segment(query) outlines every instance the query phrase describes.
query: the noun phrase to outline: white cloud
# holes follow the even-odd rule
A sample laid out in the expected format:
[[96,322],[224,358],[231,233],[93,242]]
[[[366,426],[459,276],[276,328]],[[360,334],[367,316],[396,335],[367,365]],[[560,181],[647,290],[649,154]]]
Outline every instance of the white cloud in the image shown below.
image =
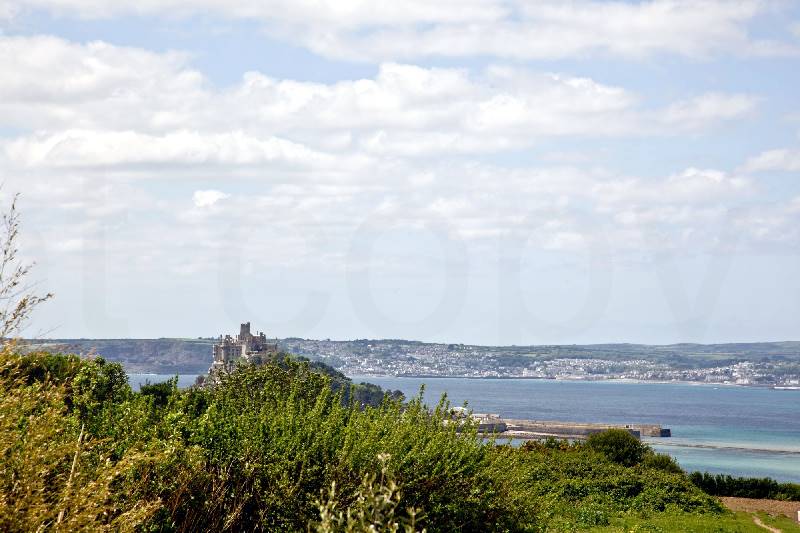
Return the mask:
[[[769,0],[475,0],[409,1],[225,0],[0,0],[0,27],[25,34],[44,18],[55,32],[79,18],[121,18],[109,27],[123,27],[126,15],[153,22],[158,31],[182,31],[198,21],[237,30],[240,19],[264,31],[269,39],[301,46],[321,56],[368,61],[375,66],[364,78],[311,83],[254,71],[218,86],[195,66],[219,59],[217,53],[195,59],[190,52],[148,50],[98,41],[72,42],[55,36],[0,36],[0,179],[6,191],[22,191],[25,237],[37,250],[26,250],[61,277],[97,287],[105,269],[112,293],[124,285],[153,291],[173,272],[207,288],[227,276],[226,261],[234,262],[233,280],[247,293],[254,276],[303,271],[303,290],[348,267],[348,253],[365,235],[389,249],[409,247],[421,256],[435,256],[441,234],[465,250],[482,275],[502,267],[506,255],[526,250],[560,260],[597,252],[613,261],[640,260],[674,250],[676,257],[723,249],[780,251],[800,249],[800,199],[794,184],[754,178],[758,170],[800,170],[800,155],[792,141],[755,157],[737,171],[722,170],[744,139],[739,128],[713,140],[700,135],[742,119],[759,135],[766,122],[751,121],[762,102],[770,113],[783,112],[770,84],[738,84],[721,63],[687,64],[720,56],[746,57],[755,70],[770,76],[789,63],[760,64],[755,56],[797,55],[800,43],[785,31],[789,3]],[[335,63],[307,76],[322,79],[355,70]],[[397,259],[382,259],[387,271],[396,268],[436,269]],[[763,96],[743,92],[757,86]]]
[[457,68],[429,68],[391,63],[383,64],[374,78],[349,80],[327,84],[281,80],[251,71],[232,87],[219,90],[187,65],[184,54],[155,53],[96,42],[81,45],[50,37],[0,38],[0,81],[0,126],[38,131],[5,146],[11,160],[22,165],[83,166],[174,164],[256,165],[278,163],[340,169],[343,173],[371,164],[371,158],[483,152],[493,153],[535,145],[541,138],[571,136],[667,135],[702,129],[722,121],[747,116],[756,104],[749,95],[706,94],[659,109],[648,108],[634,92],[581,77],[535,72],[519,67],[491,66],[479,73]]
[[[408,160],[385,166],[377,177],[368,168],[345,180],[325,182],[312,167],[299,172],[296,179],[283,183],[251,178],[235,181],[235,190],[223,188],[221,180],[236,179],[228,170],[220,171],[210,188],[199,188],[190,173],[168,187],[183,194],[151,196],[143,192],[148,183],[120,178],[115,182],[103,176],[79,178],[85,172],[71,167],[35,169],[8,177],[6,188],[24,191],[26,222],[39,231],[50,255],[104,253],[109,264],[123,266],[136,255],[138,268],[177,271],[189,267],[210,273],[219,268],[220,252],[247,253],[258,265],[284,268],[286,264],[317,265],[324,256],[326,269],[341,270],[358,231],[379,234],[388,229],[398,230],[412,239],[426,228],[445,227],[448,236],[479,257],[496,250],[498,240],[510,246],[568,252],[602,251],[622,259],[632,254],[639,257],[674,249],[684,253],[714,249],[720,242],[747,248],[800,243],[795,225],[800,226],[800,210],[795,203],[767,208],[751,207],[755,186],[744,178],[715,170],[688,169],[662,178],[627,177],[612,173],[564,167],[540,168],[511,168],[468,162]],[[160,165],[149,172],[153,180],[175,177],[170,168]],[[731,227],[739,228],[740,236],[731,241],[728,236]],[[231,242],[241,243],[231,250]]]
[[2,125],[28,129],[81,128],[113,125],[114,129],[140,129],[155,130],[180,127],[195,114],[207,95],[203,76],[186,66],[186,55],[174,52],[156,53],[134,48],[120,47],[97,41],[79,44],[48,36],[29,37],[0,37],[0,113]]
[[[5,0],[0,0],[0,23],[6,22],[12,20],[18,15],[19,7],[16,2]],[[0,28],[0,36],[3,32],[1,26]]]
[[727,200],[750,192],[751,184],[745,177],[732,176],[718,170],[689,168],[680,173],[668,177],[662,181],[649,183],[639,179],[617,179],[598,183],[594,188],[601,205],[617,207],[628,206],[674,204],[678,205],[697,204]]
[[[317,264],[321,257],[338,269],[360,225],[379,232],[385,224],[412,232],[438,225],[472,249],[492,246],[497,239],[554,250],[574,251],[605,246],[610,250],[641,253],[683,246],[703,247],[715,242],[712,229],[727,225],[729,207],[751,200],[753,185],[744,178],[716,170],[689,169],[660,179],[624,176],[608,171],[592,170],[592,161],[580,163],[585,169],[566,166],[540,168],[534,163],[487,165],[474,156],[524,149],[555,138],[596,138],[680,135],[751,114],[757,101],[748,95],[708,93],[655,108],[631,90],[584,77],[538,72],[520,66],[494,65],[478,71],[460,68],[430,68],[394,63],[382,63],[374,77],[325,83],[282,80],[253,71],[231,86],[216,88],[178,52],[157,53],[96,42],[77,44],[51,37],[0,38],[0,96],[0,128],[25,130],[0,139],[0,174],[11,190],[23,190],[54,254],[105,252],[121,266],[134,255],[142,269],[162,264],[175,271],[217,268],[219,251],[241,236],[252,240],[260,262],[296,261]],[[779,224],[789,224],[797,217],[786,212]]]
[[194,192],[193,197],[193,202],[196,207],[200,208],[209,207],[214,205],[221,200],[227,199],[231,195],[215,190],[199,190]]
[[672,104],[664,111],[661,118],[665,123],[688,129],[704,128],[711,122],[742,118],[753,112],[759,99],[749,95],[734,94],[706,93],[690,99]]
[[314,0],[268,0],[256,3],[243,0],[224,1],[220,0],[119,0],[115,2],[107,2],[103,0],[26,0],[24,5],[30,8],[43,8],[55,13],[74,15],[85,18],[104,18],[129,15],[164,15],[179,16],[211,11],[231,18],[254,19],[265,21],[282,21],[296,24],[305,23],[327,25],[337,28],[356,28],[366,25],[405,24],[483,20],[500,18],[509,12],[503,1],[495,0],[445,0],[432,4],[417,0],[412,0],[401,5],[387,0],[370,1],[362,0],[342,0],[338,2],[318,2]]
[[768,3],[756,0],[739,2],[718,1],[656,0],[636,3],[588,1],[568,2],[546,1],[533,3],[515,2],[508,15],[500,20],[479,19],[467,24],[431,23],[422,28],[398,25],[373,28],[358,34],[353,33],[309,30],[302,42],[320,54],[368,60],[405,59],[423,56],[463,56],[486,55],[519,59],[554,59],[601,54],[635,58],[641,58],[661,53],[671,53],[696,58],[722,52],[746,54],[797,54],[797,48],[787,44],[751,40],[747,31],[747,23],[765,9]]
[[91,167],[126,166],[134,170],[137,166],[170,165],[224,165],[233,166],[284,165],[306,167],[334,166],[341,165],[345,160],[332,160],[331,156],[316,152],[296,143],[275,137],[258,139],[238,131],[210,135],[187,131],[179,131],[159,136],[147,135],[134,132],[67,130],[56,134],[38,134],[17,139],[5,144],[5,150],[9,160],[13,163],[28,167]]
[[756,156],[749,159],[745,165],[745,169],[752,172],[765,171],[800,171],[800,150],[796,149],[776,149],[763,152]]
[[787,202],[758,206],[743,212],[733,222],[733,227],[737,230],[742,232],[750,247],[770,247],[784,252],[788,249],[796,249],[800,241],[800,212],[797,208],[797,198]]
[[322,55],[375,61],[404,60],[424,56],[492,56],[523,59],[549,59],[604,54],[638,58],[664,53],[695,57],[727,52],[742,54],[775,54],[797,53],[797,48],[787,43],[753,40],[748,33],[748,24],[773,4],[766,0],[652,0],[640,2],[581,0],[570,2],[543,0],[528,2],[521,0],[446,0],[433,3],[421,0],[389,1],[341,0],[321,3],[314,0],[272,0],[255,3],[242,0],[117,0],[113,2],[98,0],[28,0],[9,5],[27,9],[41,8],[60,15],[95,18],[141,15],[172,17],[209,13],[232,19],[259,20],[270,35],[293,41]]
[[[471,151],[481,144],[491,151],[494,144],[499,148],[520,145],[512,138],[569,135],[614,135],[655,128],[661,120],[659,111],[652,120],[649,112],[638,108],[638,97],[621,88],[604,85],[588,79],[558,75],[529,73],[521,69],[491,67],[484,73],[473,75],[458,69],[427,69],[408,65],[384,64],[375,78],[341,82],[329,86],[276,80],[257,74],[249,75],[241,88],[230,95],[233,100],[254,111],[255,120],[276,122],[298,131],[312,119],[317,128],[334,129],[345,127],[363,132],[372,131],[361,140],[370,146],[384,146],[410,132],[431,136],[418,144],[426,146],[442,145],[445,149],[456,149],[464,142],[463,150]],[[699,117],[684,115],[684,120],[694,125],[731,117],[736,113],[720,105],[720,116],[710,109]],[[681,126],[681,117],[675,117],[669,125]]]

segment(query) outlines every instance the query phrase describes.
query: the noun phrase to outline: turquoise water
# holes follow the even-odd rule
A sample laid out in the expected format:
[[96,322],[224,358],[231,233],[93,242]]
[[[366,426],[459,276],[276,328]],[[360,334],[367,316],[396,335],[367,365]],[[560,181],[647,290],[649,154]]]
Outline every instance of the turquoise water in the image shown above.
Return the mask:
[[[409,397],[416,395],[424,383],[426,402],[435,404],[444,392],[455,406],[465,402],[477,412],[489,412],[508,417],[586,422],[631,423],[652,423],[671,428],[673,437],[664,439],[644,438],[658,450],[670,454],[688,471],[697,470],[745,476],[766,476],[785,481],[800,482],[800,391],[785,391],[762,388],[678,384],[640,383],[612,381],[587,382],[520,379],[410,378],[355,376],[354,382],[367,381],[392,390],[399,389]],[[145,381],[161,381],[173,376],[131,374],[130,380],[135,389]],[[194,384],[195,375],[179,376],[179,387]]]
[[380,377],[353,377],[354,381],[369,381],[385,388],[399,389],[409,396],[417,394],[421,385],[425,383],[425,398],[433,404],[446,392],[452,404],[459,405],[466,401],[477,412],[489,412],[508,417],[585,422],[634,423],[655,423],[672,429],[673,438],[644,438],[659,451],[670,454],[688,471],[697,470],[745,476],[768,476],[779,480],[800,482],[800,391],[781,391],[773,389],[680,384],[637,383],[614,381],[587,382],[520,379],[405,378]]

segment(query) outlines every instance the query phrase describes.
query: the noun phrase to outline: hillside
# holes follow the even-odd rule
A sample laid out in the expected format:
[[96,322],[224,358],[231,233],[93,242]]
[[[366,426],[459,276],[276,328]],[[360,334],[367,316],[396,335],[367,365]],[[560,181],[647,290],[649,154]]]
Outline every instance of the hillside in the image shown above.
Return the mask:
[[[495,346],[431,343],[391,339],[339,341],[286,338],[279,341],[281,349],[326,363],[349,375],[415,375],[481,377],[551,377],[595,379],[618,378],[670,381],[708,381],[760,385],[793,385],[800,381],[800,342],[780,342],[713,344],[642,345],[632,344]],[[178,338],[156,339],[56,339],[28,341],[34,348],[57,352],[102,353],[108,360],[121,362],[129,372],[197,374],[206,372],[210,363],[213,338],[182,339]]]
[[92,353],[100,354],[108,360],[122,363],[127,371],[135,373],[178,374],[199,374],[207,372],[211,362],[211,352],[214,339],[161,338],[157,339],[53,339],[25,341],[25,343],[35,348],[53,352],[70,353],[85,355]]

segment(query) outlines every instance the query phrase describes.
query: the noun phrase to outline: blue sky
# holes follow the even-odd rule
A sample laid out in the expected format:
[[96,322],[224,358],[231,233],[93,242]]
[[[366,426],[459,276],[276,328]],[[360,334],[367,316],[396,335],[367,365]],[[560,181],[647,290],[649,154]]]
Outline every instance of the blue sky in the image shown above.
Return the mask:
[[538,1],[486,0],[427,2],[306,1],[128,0],[0,0],[0,172],[5,200],[21,191],[24,220],[23,253],[38,264],[34,277],[57,297],[37,314],[27,333],[64,337],[212,336],[247,320],[272,335],[324,338],[402,338],[490,344],[624,342],[709,342],[799,339],[800,313],[800,4],[777,0]]

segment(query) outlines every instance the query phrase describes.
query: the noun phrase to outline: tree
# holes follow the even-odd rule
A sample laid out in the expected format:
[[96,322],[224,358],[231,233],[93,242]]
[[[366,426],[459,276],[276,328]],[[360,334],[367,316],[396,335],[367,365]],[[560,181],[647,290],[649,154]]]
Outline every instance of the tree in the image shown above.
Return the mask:
[[18,245],[20,226],[20,216],[17,209],[18,193],[13,198],[9,210],[2,215],[2,221],[0,249],[0,340],[5,341],[18,334],[22,330],[35,308],[52,297],[51,292],[41,296],[34,293],[34,285],[26,281],[28,276],[35,263],[26,263],[18,259]]
[[127,380],[127,375],[120,363],[108,363],[101,357],[96,357],[83,365],[76,375],[72,383],[73,391],[73,404],[77,408],[83,419],[94,413],[107,403],[120,403],[131,395],[131,390]]
[[649,447],[639,441],[639,439],[624,429],[610,429],[605,431],[591,435],[587,440],[586,445],[588,448],[603,454],[610,460],[616,463],[626,466],[633,466],[642,462]]

